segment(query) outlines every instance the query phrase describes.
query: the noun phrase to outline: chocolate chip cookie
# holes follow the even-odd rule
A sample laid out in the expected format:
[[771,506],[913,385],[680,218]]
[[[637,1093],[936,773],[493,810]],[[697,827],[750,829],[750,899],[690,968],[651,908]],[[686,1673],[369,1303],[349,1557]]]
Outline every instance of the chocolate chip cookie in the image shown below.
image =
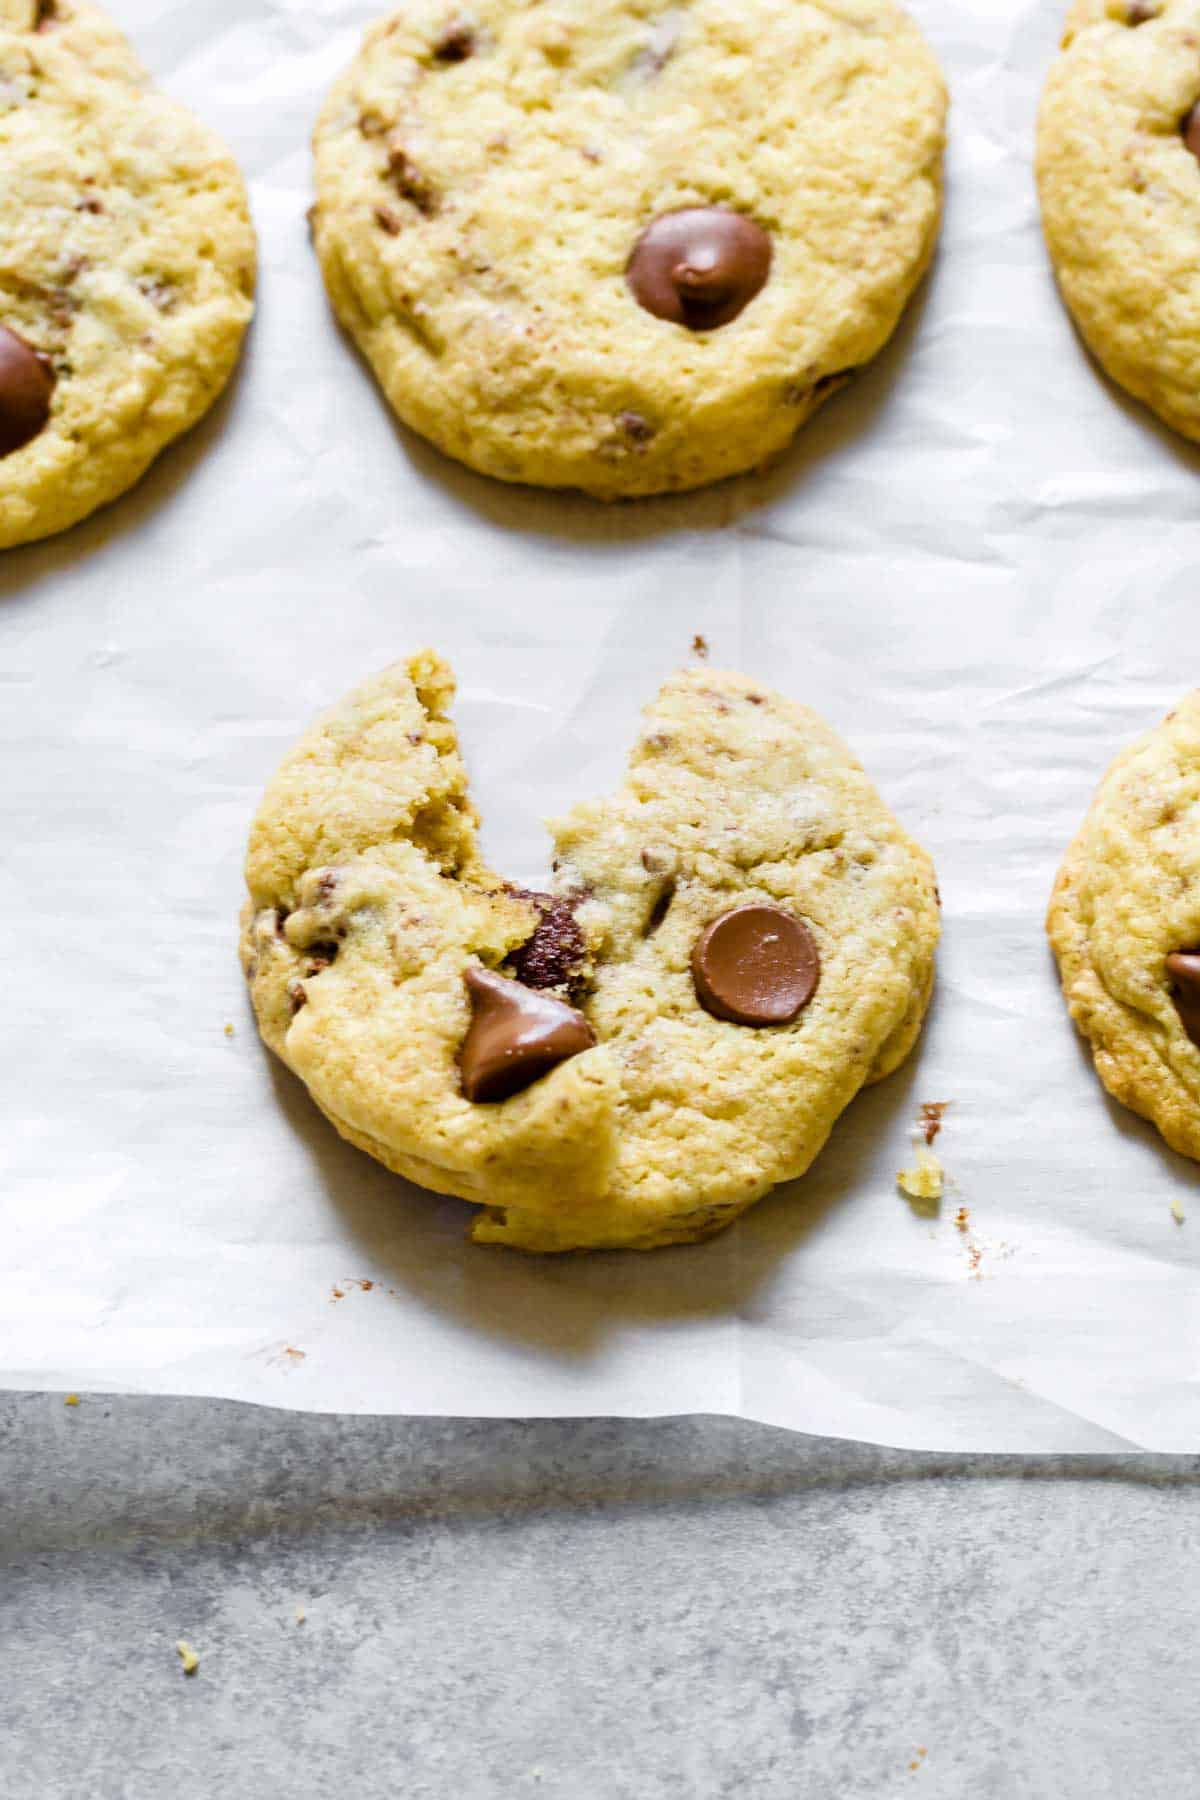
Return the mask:
[[0,260],[0,548],[61,531],[129,488],[163,447],[197,421],[218,396],[232,372],[252,309],[256,251],[243,181],[228,151],[182,107],[144,85],[133,53],[92,7],[26,7],[4,0],[0,21]]
[[692,487],[756,466],[783,448],[816,407],[885,344],[932,253],[939,219],[946,97],[940,73],[919,32],[892,0],[695,0],[685,7],[642,0],[470,0],[409,0],[370,30],[354,63],[333,89],[316,129],[315,245],[334,306],[401,418],[453,457],[501,479],[624,497]]
[[1200,0],[1077,0],[1068,16],[1062,51],[1047,80],[1038,123],[1037,170],[1044,229],[1062,294],[1088,347],[1108,374],[1182,434],[1200,440],[1200,275],[1195,248],[1200,235]]
[[914,1045],[931,991],[939,917],[932,865],[888,811],[847,748],[817,716],[739,675],[702,670],[673,677],[649,708],[621,790],[557,821],[551,891],[529,892],[506,882],[483,862],[449,708],[454,685],[447,666],[428,651],[368,682],[313,725],[272,780],[251,832],[240,950],[261,1032],[344,1136],[411,1181],[477,1203],[474,1239],[543,1253],[583,1247],[654,1247],[712,1235],[778,1183],[804,1174],[857,1090],[895,1070]]
[[1114,1097],[1153,1122],[1173,1149],[1200,1159],[1200,691],[1195,691],[1159,725],[1120,754],[1106,774],[1056,880],[1047,927],[1073,1020],[1090,1043],[1098,1075]]

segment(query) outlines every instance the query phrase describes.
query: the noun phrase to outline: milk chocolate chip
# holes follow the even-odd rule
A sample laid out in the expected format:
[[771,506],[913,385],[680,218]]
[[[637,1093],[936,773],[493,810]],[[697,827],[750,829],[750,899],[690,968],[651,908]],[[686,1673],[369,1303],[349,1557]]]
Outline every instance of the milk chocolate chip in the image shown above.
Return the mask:
[[8,456],[36,437],[48,422],[55,383],[55,375],[50,361],[9,328],[0,325],[0,457]]
[[1200,161],[1200,102],[1196,102],[1183,118],[1180,129],[1185,147]]
[[770,905],[750,904],[722,914],[705,928],[692,953],[692,971],[698,997],[707,1011],[725,1021],[757,1028],[791,1022],[810,1001],[821,977],[818,948],[807,926],[793,915]]
[[1189,1038],[1200,1048],[1200,950],[1174,952],[1166,958],[1166,971],[1172,983],[1171,996]]
[[465,977],[473,1008],[473,1017],[458,1058],[465,1098],[476,1103],[499,1102],[527,1087],[559,1064],[591,1047],[597,1041],[583,1014],[552,996],[536,992],[474,964],[467,969]]
[[636,300],[648,312],[698,332],[715,329],[735,319],[765,285],[772,261],[772,242],[766,231],[747,215],[722,207],[685,209],[661,215],[649,224],[635,245],[626,270],[626,280]]

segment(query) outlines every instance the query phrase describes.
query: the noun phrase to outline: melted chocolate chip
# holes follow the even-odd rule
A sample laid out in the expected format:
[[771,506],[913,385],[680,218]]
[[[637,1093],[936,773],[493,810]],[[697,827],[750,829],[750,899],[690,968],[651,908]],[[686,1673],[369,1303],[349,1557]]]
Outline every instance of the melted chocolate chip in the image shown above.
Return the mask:
[[1196,102],[1181,121],[1181,133],[1185,147],[1200,161],[1200,102]]
[[617,424],[623,434],[629,441],[638,446],[645,446],[655,435],[655,427],[641,415],[634,411],[624,410],[617,415]]
[[638,304],[652,314],[698,332],[715,329],[735,319],[762,289],[769,275],[773,245],[767,232],[747,215],[722,207],[690,208],[661,215],[648,225],[634,247],[626,271],[626,280]]
[[50,360],[32,347],[23,337],[6,327],[0,325],[0,457],[8,456],[28,443],[42,431],[49,418],[56,377]]
[[463,20],[456,20],[443,33],[434,46],[433,54],[438,63],[453,64],[465,61],[474,53],[476,46],[476,35],[470,24]]
[[793,915],[770,905],[750,904],[722,914],[704,929],[692,954],[692,971],[698,997],[706,1010],[721,1020],[759,1028],[791,1022],[811,1000],[820,979],[820,961],[816,944],[807,926]]
[[1200,949],[1171,953],[1166,960],[1166,972],[1171,981],[1171,996],[1186,1032],[1193,1043],[1200,1047]]
[[510,956],[510,960],[518,980],[526,986],[534,989],[573,988],[577,985],[586,957],[585,941],[570,901],[561,897],[526,890],[510,889],[514,896],[531,904],[539,912],[539,923],[532,937]]
[[415,162],[402,144],[393,138],[388,147],[388,170],[399,194],[427,218],[437,211],[438,197],[435,186]]
[[474,1015],[458,1057],[464,1095],[473,1103],[497,1103],[526,1088],[555,1067],[594,1045],[595,1037],[584,1016],[564,1002],[475,965],[467,968],[465,977]]

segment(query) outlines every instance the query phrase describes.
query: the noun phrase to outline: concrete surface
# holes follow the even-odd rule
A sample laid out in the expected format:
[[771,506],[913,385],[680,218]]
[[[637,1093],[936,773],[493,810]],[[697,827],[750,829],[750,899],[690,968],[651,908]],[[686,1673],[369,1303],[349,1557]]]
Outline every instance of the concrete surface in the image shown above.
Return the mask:
[[[280,1414],[213,1402],[9,1396],[0,1398],[0,1789],[3,1800],[330,1800],[494,1800],[659,1800],[736,1795],[741,1800],[1042,1799],[1173,1800],[1196,1793],[1196,1698],[1200,1661],[1200,1461],[929,1457],[812,1440],[713,1418],[639,1423],[362,1420]],[[184,1637],[199,1651],[200,1671],[186,1678],[173,1646]]]

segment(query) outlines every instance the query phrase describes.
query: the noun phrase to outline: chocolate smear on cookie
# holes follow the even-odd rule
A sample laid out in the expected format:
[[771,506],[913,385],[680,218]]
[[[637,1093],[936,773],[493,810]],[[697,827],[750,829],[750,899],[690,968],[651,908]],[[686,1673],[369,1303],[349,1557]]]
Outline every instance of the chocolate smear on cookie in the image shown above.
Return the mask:
[[773,253],[771,237],[754,219],[726,207],[687,208],[661,215],[648,225],[635,244],[626,269],[626,281],[637,303],[653,315],[702,333],[734,321],[762,289],[769,275]]
[[586,958],[585,941],[570,899],[539,892],[512,888],[511,894],[535,907],[539,915],[539,923],[530,939],[510,955],[509,959],[517,979],[526,986],[540,990],[562,988],[572,992],[579,984]]

